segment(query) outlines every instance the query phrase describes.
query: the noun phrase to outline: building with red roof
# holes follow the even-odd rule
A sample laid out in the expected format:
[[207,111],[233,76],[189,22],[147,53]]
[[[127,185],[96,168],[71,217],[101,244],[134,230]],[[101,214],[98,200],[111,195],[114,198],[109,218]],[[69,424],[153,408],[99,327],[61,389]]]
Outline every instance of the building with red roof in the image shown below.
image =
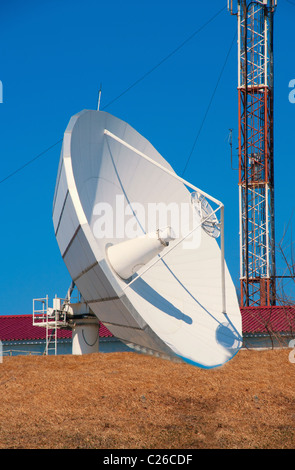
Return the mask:
[[[46,328],[33,325],[33,314],[25,315],[0,315],[0,342],[1,340],[4,355],[31,354],[44,354],[46,347]],[[99,352],[105,352],[130,350],[123,343],[113,336],[109,330],[100,322],[99,333]],[[72,354],[72,329],[57,329],[57,348],[58,354]]]
[[[241,308],[243,337],[244,347],[249,348],[263,348],[288,347],[290,340],[295,338],[295,306],[274,306],[272,307],[245,307]],[[33,315],[28,314],[26,315],[0,315],[0,340],[2,344],[4,354],[44,354],[46,347],[46,328],[33,325]],[[99,335],[99,352],[130,351],[130,349],[112,335],[108,329],[100,322]],[[58,354],[72,354],[72,329],[57,329],[57,348]]]
[[290,340],[295,337],[295,306],[285,305],[280,306],[262,307],[241,307],[242,323],[242,328],[244,343],[245,347],[288,347]]

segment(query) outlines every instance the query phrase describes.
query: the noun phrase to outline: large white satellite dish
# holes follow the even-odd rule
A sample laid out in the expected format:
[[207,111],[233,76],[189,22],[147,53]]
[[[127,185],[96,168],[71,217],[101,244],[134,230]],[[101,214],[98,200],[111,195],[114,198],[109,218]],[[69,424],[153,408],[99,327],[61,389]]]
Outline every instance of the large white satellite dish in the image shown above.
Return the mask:
[[[74,282],[92,311],[111,332],[129,346],[147,353],[179,359],[204,368],[220,366],[234,356],[242,345],[241,316],[234,286],[224,260],[223,251],[223,204],[176,175],[172,168],[147,140],[125,122],[105,112],[84,110],[71,118],[64,135],[53,205],[53,219],[56,238],[64,261]],[[219,224],[216,214],[219,209],[222,217]],[[215,203],[217,207],[214,211],[210,203]],[[221,249],[216,239],[220,235]]]

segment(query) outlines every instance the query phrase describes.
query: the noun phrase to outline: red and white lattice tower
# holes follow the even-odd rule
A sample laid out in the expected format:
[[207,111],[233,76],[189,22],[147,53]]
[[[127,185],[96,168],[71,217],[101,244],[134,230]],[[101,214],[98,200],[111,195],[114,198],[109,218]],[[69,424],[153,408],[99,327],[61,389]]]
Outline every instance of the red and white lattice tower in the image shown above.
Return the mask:
[[275,305],[276,299],[275,268],[274,190],[273,139],[273,17],[276,5],[276,0],[252,1],[248,0],[238,0],[235,13],[232,1],[228,1],[228,8],[232,15],[236,15],[238,20],[238,96],[239,118],[239,192],[240,214],[240,262],[241,306],[268,306]]

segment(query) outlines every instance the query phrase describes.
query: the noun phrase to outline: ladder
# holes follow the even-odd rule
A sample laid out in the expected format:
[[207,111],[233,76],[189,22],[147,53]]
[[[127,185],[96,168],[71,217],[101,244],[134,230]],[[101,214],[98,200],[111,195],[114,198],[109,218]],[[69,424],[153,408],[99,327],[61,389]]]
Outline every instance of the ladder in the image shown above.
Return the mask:
[[44,352],[45,355],[57,355],[57,332],[59,328],[66,326],[66,322],[65,315],[63,315],[61,320],[61,308],[60,303],[61,299],[54,299],[53,308],[48,308],[48,294],[46,297],[33,299],[33,326],[46,327],[46,344]]
[[45,355],[54,354],[52,355],[57,355],[57,326],[56,311],[54,315],[55,316],[54,320],[50,319],[52,320],[46,322],[46,345],[44,353]]

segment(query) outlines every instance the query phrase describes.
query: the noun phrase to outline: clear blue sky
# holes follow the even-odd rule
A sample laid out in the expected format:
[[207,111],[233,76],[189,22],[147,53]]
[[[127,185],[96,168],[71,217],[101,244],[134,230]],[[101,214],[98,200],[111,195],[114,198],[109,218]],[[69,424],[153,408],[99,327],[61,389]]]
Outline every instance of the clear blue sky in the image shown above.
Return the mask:
[[[102,83],[102,108],[126,121],[147,138],[181,176],[204,117],[237,27],[236,20],[226,9],[174,54],[167,58],[180,45],[226,5],[226,0],[198,1],[134,0],[101,2],[96,0],[46,0],[38,1],[2,0],[0,8],[0,79],[3,85],[3,101],[0,105],[0,124],[1,180],[60,140],[71,116],[83,109],[96,109],[99,88]],[[70,278],[60,254],[54,234],[52,220],[52,203],[60,151],[60,144],[0,184],[1,212],[0,244],[1,248],[0,299],[0,314],[24,314],[32,312],[32,298],[65,294],[70,284]],[[238,174],[231,169],[228,139],[229,128],[234,128],[234,146],[237,146],[238,117],[237,98],[237,47],[235,42],[231,51],[211,106],[184,176],[188,180],[225,203],[226,259],[235,284],[239,277],[238,200]],[[295,0],[278,0],[275,22],[275,185],[276,237],[279,241],[294,209],[295,105],[288,101],[290,79],[295,79],[294,38]],[[122,96],[107,105],[165,58],[164,62]]]

